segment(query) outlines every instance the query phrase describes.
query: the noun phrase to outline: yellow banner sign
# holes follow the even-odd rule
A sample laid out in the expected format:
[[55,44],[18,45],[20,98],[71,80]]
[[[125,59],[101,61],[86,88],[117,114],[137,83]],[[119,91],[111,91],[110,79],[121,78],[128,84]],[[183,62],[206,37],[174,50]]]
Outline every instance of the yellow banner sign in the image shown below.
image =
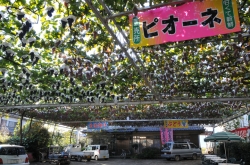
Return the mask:
[[164,123],[164,127],[167,128],[188,128],[188,120],[165,120]]

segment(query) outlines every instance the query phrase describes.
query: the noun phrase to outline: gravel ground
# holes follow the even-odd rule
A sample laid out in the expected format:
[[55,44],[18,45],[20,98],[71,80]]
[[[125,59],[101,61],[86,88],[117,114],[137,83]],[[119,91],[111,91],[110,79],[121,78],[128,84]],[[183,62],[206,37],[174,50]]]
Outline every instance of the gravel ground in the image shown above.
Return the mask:
[[[123,159],[115,158],[111,158],[107,160],[101,160],[95,161],[97,160],[92,160],[89,162],[83,161],[81,162],[73,161],[72,160],[70,165],[108,165],[201,165],[201,159],[193,160],[189,160],[173,161],[175,160],[168,161],[165,159]],[[31,161],[31,165],[49,165],[49,163],[45,162],[46,163],[32,162]]]

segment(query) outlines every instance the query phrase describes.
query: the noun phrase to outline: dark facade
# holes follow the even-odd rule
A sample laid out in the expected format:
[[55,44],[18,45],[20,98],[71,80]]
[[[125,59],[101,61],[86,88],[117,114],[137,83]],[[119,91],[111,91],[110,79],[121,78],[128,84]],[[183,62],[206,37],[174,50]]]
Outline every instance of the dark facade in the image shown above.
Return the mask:
[[[96,130],[98,129],[91,129],[83,130],[83,133],[87,133],[87,144],[108,144],[110,152],[109,154],[120,155],[123,149],[127,151],[127,152],[140,153],[143,148],[150,147],[155,147],[160,149],[162,147],[160,133],[160,127],[139,127],[135,128],[131,127],[115,127],[117,128],[107,127],[109,128],[102,129]],[[187,128],[173,128],[173,137],[174,141],[190,141],[199,146],[199,135],[205,132],[205,129],[202,127],[194,126],[190,126]]]

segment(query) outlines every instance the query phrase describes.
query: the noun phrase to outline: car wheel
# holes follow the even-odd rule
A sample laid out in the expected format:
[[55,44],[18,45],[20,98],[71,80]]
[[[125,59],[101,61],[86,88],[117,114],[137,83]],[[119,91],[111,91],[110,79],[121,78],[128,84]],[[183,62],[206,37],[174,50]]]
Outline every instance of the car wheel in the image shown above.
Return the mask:
[[98,156],[95,156],[95,160],[98,161]]
[[196,160],[197,159],[197,155],[195,154],[193,154],[192,157],[193,160]]
[[176,155],[175,158],[176,161],[179,161],[180,160],[180,156],[178,155]]

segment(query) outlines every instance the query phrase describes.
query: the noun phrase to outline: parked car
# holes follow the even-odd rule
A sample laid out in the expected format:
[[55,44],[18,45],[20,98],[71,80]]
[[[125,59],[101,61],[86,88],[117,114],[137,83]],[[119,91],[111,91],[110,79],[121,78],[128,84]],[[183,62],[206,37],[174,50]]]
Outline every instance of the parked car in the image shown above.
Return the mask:
[[68,164],[66,165],[70,164],[70,154],[69,152],[65,152],[63,149],[65,148],[58,146],[51,146],[50,145],[49,150],[48,160],[46,160],[47,162],[51,163],[60,164],[58,165],[64,164]]
[[202,153],[201,148],[198,147],[194,144],[190,142],[169,142],[165,143],[163,147],[165,147],[160,151],[162,152],[161,157],[166,158],[167,160],[176,159],[174,160],[178,161],[183,158],[191,158],[195,160],[196,159],[202,155]]
[[0,147],[0,164],[4,164],[6,165],[10,164],[21,165],[29,165],[29,159],[24,147],[25,146],[15,145],[5,144],[1,144]]
[[103,159],[108,160],[109,158],[109,153],[108,146],[106,145],[102,145],[99,144],[95,145],[88,145],[86,149],[86,151],[93,151],[94,153],[94,155],[90,158],[93,159],[97,160],[99,159]]
[[68,152],[70,155],[70,159],[73,159],[79,161],[83,161],[81,160],[86,159],[88,161],[90,161],[94,154],[94,151],[88,151],[86,150],[82,151],[81,146],[80,144],[75,144],[77,145],[71,144],[67,145],[64,149],[64,151]]

